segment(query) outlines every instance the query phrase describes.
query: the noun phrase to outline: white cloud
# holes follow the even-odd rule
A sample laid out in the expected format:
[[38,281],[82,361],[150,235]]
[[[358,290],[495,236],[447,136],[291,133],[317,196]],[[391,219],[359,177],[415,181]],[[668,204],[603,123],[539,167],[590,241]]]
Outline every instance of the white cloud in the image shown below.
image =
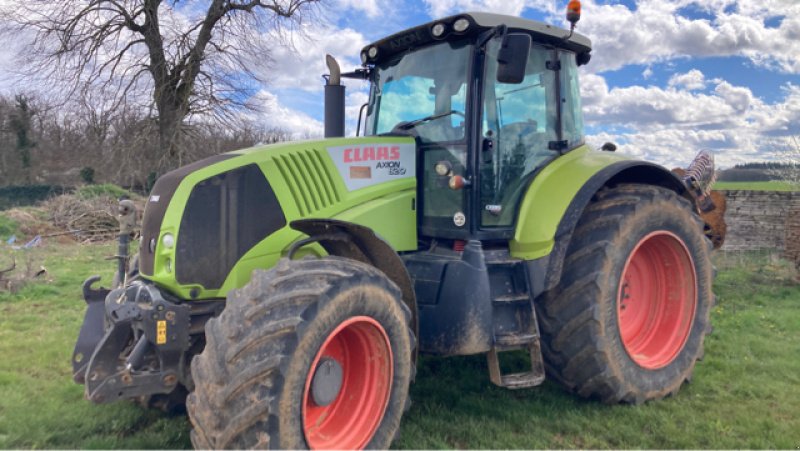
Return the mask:
[[500,14],[514,15],[519,16],[526,9],[534,9],[551,12],[555,11],[556,3],[554,0],[424,0],[430,16],[436,18],[466,11],[485,11]]
[[668,82],[668,86],[673,88],[678,87],[678,88],[682,87],[690,91],[704,89],[706,85],[706,81],[703,73],[698,70],[694,69],[686,73],[673,75]]
[[735,87],[725,81],[720,81],[715,88],[715,93],[736,111],[736,112],[741,113],[747,112],[750,106],[757,102],[749,88],[741,87]]
[[[594,44],[593,59],[589,70],[600,71],[617,69],[629,64],[649,64],[683,57],[744,56],[757,64],[790,73],[800,73],[800,2],[785,0],[758,1],[750,0],[708,0],[639,0],[634,11],[623,4],[599,4],[593,0],[584,0],[584,15],[578,26],[580,32],[591,37]],[[689,6],[703,10],[713,17],[712,21],[705,18],[691,19],[681,14],[681,9]],[[766,26],[765,19],[783,16],[779,26],[771,28]]]
[[720,95],[710,95],[668,88],[633,86],[608,90],[607,86],[595,83],[594,91],[584,100],[586,120],[610,124],[633,124],[640,129],[658,129],[665,126],[680,127],[722,128],[732,125],[736,108]]
[[250,101],[262,111],[255,117],[250,118],[269,128],[274,128],[286,131],[292,134],[294,139],[299,139],[322,136],[324,128],[323,123],[306,114],[287,107],[281,104],[277,96],[271,92],[262,89]]
[[[783,89],[784,97],[782,101],[770,104],[754,96],[748,88],[734,85],[719,79],[708,81],[700,71],[694,71],[676,76],[668,88],[635,86],[610,89],[602,76],[589,74],[583,76],[583,100],[587,123],[595,128],[609,130],[625,130],[619,133],[605,132],[589,137],[591,144],[598,146],[607,140],[620,144],[620,151],[643,157],[667,165],[686,165],[696,152],[707,147],[716,152],[718,165],[727,166],[750,160],[780,160],[784,151],[792,146],[792,136],[800,135],[800,86],[788,85]],[[713,90],[707,93],[692,90],[701,81],[715,85]]]
[[670,167],[686,167],[699,150],[710,149],[715,155],[716,164],[718,168],[730,167],[736,164],[755,161],[783,161],[793,145],[791,139],[759,136],[746,136],[730,131],[698,131],[666,129],[645,133],[623,133],[619,134],[605,133],[587,137],[590,144],[598,148],[605,142],[611,141],[617,143],[619,148],[618,152],[636,156]]
[[343,71],[348,71],[360,65],[360,50],[368,43],[362,34],[349,28],[339,29],[323,24],[305,24],[296,32],[289,34],[287,44],[274,47],[270,56],[270,61],[259,75],[264,78],[272,89],[294,88],[314,92],[321,91],[324,83],[321,76],[328,73],[325,63],[325,55],[330,54],[337,59]]
[[580,81],[580,89],[584,110],[595,105],[597,105],[608,96],[609,87],[604,77],[590,73],[581,74]]
[[783,102],[755,111],[752,115],[752,120],[753,126],[758,127],[766,134],[773,136],[783,137],[790,136],[800,137],[800,86],[791,84],[783,87],[785,98]]
[[368,18],[374,18],[381,14],[381,11],[385,9],[388,5],[379,0],[336,0],[336,5],[333,7],[338,10],[348,10],[348,12],[353,10],[363,12]]

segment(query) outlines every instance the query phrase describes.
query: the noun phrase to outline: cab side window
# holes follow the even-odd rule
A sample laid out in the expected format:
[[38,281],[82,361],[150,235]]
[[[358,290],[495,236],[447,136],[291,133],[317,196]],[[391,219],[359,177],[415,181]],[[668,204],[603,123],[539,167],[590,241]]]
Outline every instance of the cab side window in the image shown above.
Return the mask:
[[545,163],[556,153],[548,148],[549,142],[557,140],[557,106],[556,71],[547,68],[547,61],[554,57],[554,50],[533,44],[527,58],[526,75],[520,84],[505,84],[497,81],[497,55],[501,42],[499,38],[487,43],[486,68],[483,94],[482,117],[482,135],[484,142],[489,142],[490,151],[485,144],[481,157],[481,189],[482,227],[510,226],[514,219],[513,211],[524,184],[524,177]]
[[567,140],[567,148],[571,149],[584,143],[583,126],[583,119],[581,107],[581,101],[578,77],[578,68],[576,63],[575,54],[571,52],[561,51],[560,56],[561,68],[560,75],[561,79],[562,107],[562,120],[563,140]]

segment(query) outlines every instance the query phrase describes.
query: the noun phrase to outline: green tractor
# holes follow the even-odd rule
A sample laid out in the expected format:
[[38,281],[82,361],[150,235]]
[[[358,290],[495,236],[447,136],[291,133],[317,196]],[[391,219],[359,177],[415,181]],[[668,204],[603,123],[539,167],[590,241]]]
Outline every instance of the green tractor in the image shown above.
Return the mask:
[[[387,448],[397,434],[419,353],[446,356],[485,354],[491,382],[512,389],[534,387],[550,377],[570,391],[608,403],[639,403],[676,393],[701,357],[713,299],[711,250],[697,206],[703,190],[662,167],[613,153],[613,144],[596,151],[584,142],[577,67],[590,61],[591,41],[579,34],[521,18],[466,12],[402,31],[363,48],[361,68],[342,74],[332,58],[326,88],[326,139],[257,147],[214,156],[168,173],[156,182],[143,214],[139,255],[121,268],[114,289],[92,288],[97,276],[83,284],[88,309],[73,357],[74,380],[85,385],[86,398],[99,404],[128,398],[167,409],[184,403],[193,426],[192,441],[197,448]],[[371,90],[356,137],[345,138],[342,76],[369,81]],[[499,355],[519,349],[530,355],[530,371],[503,375]],[[127,242],[120,242],[121,262],[125,262]]]

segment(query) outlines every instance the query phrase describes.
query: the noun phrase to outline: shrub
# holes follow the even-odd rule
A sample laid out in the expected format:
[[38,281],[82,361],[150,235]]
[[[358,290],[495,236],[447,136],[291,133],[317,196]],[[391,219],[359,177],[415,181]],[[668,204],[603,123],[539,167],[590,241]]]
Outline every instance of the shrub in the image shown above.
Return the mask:
[[8,186],[0,187],[0,210],[4,210],[20,206],[26,206],[35,204],[48,198],[62,193],[66,190],[63,187],[50,185],[26,185],[15,186]]
[[85,167],[80,170],[80,176],[83,181],[87,184],[91,185],[95,183],[94,179],[95,173],[95,172],[94,168],[90,167]]
[[81,241],[103,241],[113,239],[120,227],[114,214],[117,204],[110,196],[99,195],[89,198],[83,198],[76,195],[67,194],[49,199],[42,204],[42,208],[48,213],[50,220],[54,226],[61,230],[71,232],[71,236]]
[[99,185],[91,185],[79,187],[75,191],[75,196],[81,199],[94,199],[100,197],[107,197],[117,199],[124,196],[129,197],[131,196],[131,192],[114,184],[101,184]]

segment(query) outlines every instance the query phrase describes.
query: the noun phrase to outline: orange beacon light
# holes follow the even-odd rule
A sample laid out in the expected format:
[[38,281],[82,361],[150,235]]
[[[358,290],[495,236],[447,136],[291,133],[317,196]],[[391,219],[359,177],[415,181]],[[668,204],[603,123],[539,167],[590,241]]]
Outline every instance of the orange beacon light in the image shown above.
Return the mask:
[[567,13],[566,15],[567,19],[571,24],[571,28],[575,29],[574,28],[576,24],[580,19],[581,13],[581,4],[579,0],[571,0],[567,6]]

